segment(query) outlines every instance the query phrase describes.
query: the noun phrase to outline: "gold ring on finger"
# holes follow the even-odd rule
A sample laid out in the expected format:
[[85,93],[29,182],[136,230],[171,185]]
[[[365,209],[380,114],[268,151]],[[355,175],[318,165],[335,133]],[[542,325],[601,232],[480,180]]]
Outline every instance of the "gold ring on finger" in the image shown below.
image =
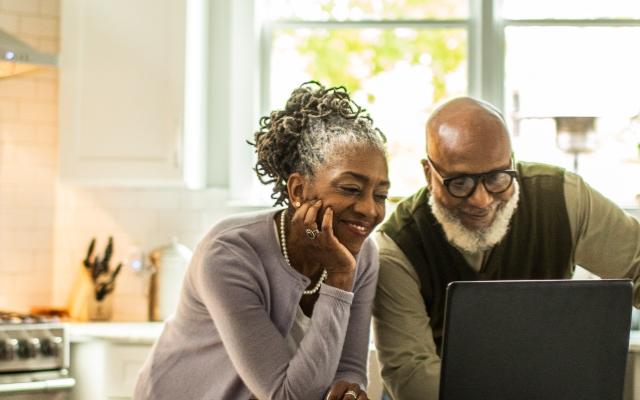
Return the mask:
[[348,390],[344,395],[345,399],[348,396],[353,397],[353,399],[357,399],[358,394],[353,390]]
[[307,228],[305,231],[305,232],[307,236],[310,240],[314,240],[320,233],[321,232],[317,229],[311,229]]

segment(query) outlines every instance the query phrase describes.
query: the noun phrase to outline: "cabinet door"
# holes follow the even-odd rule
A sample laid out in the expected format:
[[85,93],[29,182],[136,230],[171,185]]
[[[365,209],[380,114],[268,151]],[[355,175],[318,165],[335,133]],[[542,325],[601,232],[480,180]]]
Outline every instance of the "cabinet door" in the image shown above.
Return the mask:
[[105,392],[107,399],[121,399],[132,398],[139,372],[150,352],[151,346],[139,344],[111,344],[107,349],[106,360],[107,370]]
[[183,181],[183,139],[186,0],[63,0],[61,18],[60,85],[60,158],[62,178],[78,183],[104,185],[181,185]]
[[89,340],[71,343],[70,375],[77,380],[71,394],[71,400],[99,400],[132,399],[138,374],[151,350],[152,344],[113,342],[108,340],[93,339]]

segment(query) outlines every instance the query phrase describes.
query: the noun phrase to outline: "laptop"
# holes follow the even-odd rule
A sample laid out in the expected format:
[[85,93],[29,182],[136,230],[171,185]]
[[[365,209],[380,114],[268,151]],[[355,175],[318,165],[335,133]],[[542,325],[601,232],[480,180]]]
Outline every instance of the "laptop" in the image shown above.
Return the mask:
[[533,400],[591,400],[622,399],[629,340],[632,299],[632,283],[628,280],[546,280],[542,281],[464,281],[452,282],[447,289],[443,338],[440,390],[440,400],[498,400],[502,399]]

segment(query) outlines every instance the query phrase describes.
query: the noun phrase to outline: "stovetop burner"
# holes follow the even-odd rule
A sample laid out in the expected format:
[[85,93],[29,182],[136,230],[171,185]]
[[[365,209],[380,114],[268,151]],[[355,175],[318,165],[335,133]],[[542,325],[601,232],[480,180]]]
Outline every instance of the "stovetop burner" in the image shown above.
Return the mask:
[[60,318],[56,316],[45,316],[41,315],[27,314],[15,312],[0,311],[0,325],[7,325],[30,324],[55,323],[60,322]]

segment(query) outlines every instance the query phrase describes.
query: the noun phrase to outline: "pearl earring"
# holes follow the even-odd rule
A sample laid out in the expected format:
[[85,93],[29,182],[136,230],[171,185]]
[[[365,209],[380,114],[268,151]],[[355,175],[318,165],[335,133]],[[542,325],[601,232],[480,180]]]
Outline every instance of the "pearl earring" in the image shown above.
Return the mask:
[[302,204],[298,201],[296,201],[295,203],[294,201],[294,206],[295,208],[299,208],[301,205]]

